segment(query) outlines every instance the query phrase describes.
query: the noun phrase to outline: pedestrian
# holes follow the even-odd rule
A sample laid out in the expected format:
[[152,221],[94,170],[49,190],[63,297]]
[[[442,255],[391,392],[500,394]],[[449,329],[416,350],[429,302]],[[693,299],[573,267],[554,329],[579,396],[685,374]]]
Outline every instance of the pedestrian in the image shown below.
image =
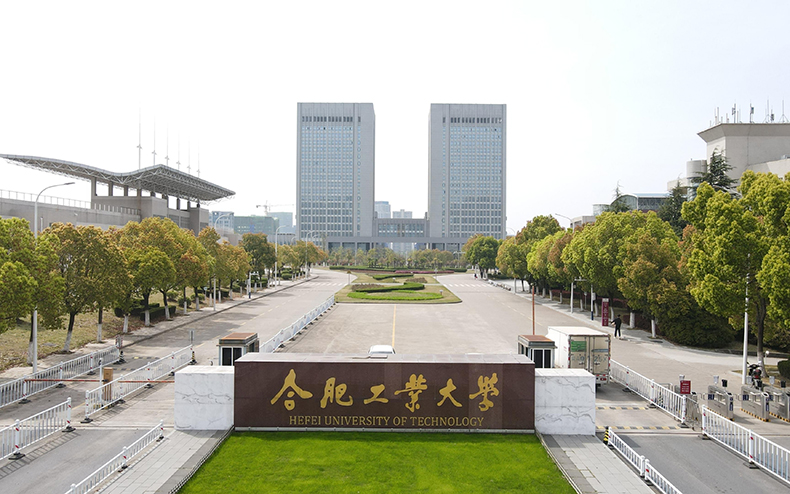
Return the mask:
[[615,326],[614,335],[617,339],[621,337],[621,327],[622,323],[621,316],[618,314],[614,320],[613,319],[612,324]]
[[477,279],[477,273],[475,273],[474,276],[475,279]]

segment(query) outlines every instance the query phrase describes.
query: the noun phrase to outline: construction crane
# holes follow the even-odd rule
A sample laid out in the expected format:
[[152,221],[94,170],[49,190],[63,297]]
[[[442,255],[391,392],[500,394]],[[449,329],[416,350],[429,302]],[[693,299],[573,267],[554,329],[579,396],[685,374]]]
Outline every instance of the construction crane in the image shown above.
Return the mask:
[[262,208],[264,209],[264,213],[267,217],[268,216],[271,209],[271,208],[276,207],[291,206],[292,208],[295,204],[268,204],[268,201],[264,204],[254,206],[257,208]]

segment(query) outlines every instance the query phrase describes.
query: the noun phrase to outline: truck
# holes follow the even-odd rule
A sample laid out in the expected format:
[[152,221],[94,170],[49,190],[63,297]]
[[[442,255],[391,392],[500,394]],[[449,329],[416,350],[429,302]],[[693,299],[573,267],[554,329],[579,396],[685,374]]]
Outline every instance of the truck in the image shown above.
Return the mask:
[[596,386],[608,383],[610,371],[611,343],[611,336],[607,333],[585,327],[563,326],[549,326],[547,336],[555,342],[557,348],[555,352],[555,368],[583,369],[596,376]]

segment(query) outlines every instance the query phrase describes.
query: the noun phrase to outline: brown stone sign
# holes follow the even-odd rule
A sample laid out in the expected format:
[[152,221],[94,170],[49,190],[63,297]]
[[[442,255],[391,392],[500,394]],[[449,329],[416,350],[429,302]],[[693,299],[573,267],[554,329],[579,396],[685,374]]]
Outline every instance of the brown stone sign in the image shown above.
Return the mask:
[[234,421],[236,428],[264,429],[279,428],[358,429],[524,430],[534,430],[534,364],[523,355],[391,355],[382,358],[353,355],[248,353],[235,362]]

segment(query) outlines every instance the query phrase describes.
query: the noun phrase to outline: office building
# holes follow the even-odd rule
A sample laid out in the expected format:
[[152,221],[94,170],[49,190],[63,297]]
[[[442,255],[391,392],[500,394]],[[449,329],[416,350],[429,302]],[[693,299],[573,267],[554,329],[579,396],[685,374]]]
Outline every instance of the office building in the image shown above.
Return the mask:
[[235,216],[233,212],[227,211],[211,211],[209,217],[210,222],[209,226],[213,227],[219,234],[225,234],[234,232],[235,224]]
[[254,215],[250,216],[235,216],[234,221],[234,230],[236,234],[243,235],[247,233],[262,233],[273,239],[273,237],[278,226],[278,219],[272,216],[261,216]]
[[412,217],[412,211],[406,211],[402,209],[401,210],[395,211],[392,212],[392,218],[409,219],[413,218]]
[[298,238],[357,237],[373,237],[375,141],[375,116],[372,103],[298,103],[297,124],[297,151],[296,232]]
[[506,237],[506,105],[470,104],[431,104],[430,116],[429,192],[428,201],[429,237],[467,238],[477,233],[501,239]]
[[387,219],[392,218],[390,205],[388,201],[375,201],[374,205],[376,213],[377,213],[377,217],[383,219]]

